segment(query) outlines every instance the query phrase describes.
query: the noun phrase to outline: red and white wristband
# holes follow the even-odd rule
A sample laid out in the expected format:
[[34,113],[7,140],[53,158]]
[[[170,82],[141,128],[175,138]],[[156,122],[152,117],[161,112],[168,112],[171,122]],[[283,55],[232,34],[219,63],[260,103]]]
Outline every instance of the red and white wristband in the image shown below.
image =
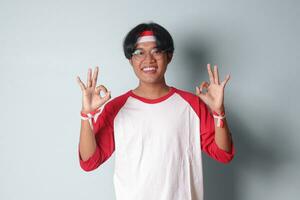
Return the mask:
[[101,111],[99,110],[94,110],[96,111],[91,111],[91,112],[86,114],[81,111],[80,114],[81,115],[81,119],[86,120],[88,120],[94,118],[95,115]]
[[217,119],[217,127],[219,127],[223,128],[224,126],[224,120],[223,120],[225,117],[225,113],[223,110],[219,115],[217,112],[213,111],[213,117]]
[[80,114],[81,118],[83,120],[88,120],[92,129],[93,129],[93,125],[92,120],[95,118],[96,114],[100,113],[101,109],[97,109],[99,110],[95,110],[88,113],[87,114],[82,112],[81,110]]

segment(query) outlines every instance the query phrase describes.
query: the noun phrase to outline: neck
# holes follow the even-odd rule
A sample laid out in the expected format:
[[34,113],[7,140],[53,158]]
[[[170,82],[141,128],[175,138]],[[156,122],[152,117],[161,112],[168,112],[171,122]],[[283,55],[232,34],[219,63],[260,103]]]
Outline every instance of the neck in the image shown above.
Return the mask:
[[141,96],[145,98],[154,99],[161,97],[165,95],[169,92],[170,88],[165,82],[164,80],[163,82],[159,83],[155,83],[147,84],[149,83],[140,82],[138,87],[133,90],[133,92],[137,95]]

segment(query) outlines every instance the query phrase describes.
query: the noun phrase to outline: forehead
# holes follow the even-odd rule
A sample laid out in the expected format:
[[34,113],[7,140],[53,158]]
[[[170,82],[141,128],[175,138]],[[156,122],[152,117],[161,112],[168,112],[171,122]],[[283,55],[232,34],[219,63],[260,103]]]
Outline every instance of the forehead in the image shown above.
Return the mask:
[[156,42],[155,42],[151,41],[153,42],[148,42],[138,43],[136,46],[136,48],[143,49],[151,49],[156,47],[156,45],[157,47]]

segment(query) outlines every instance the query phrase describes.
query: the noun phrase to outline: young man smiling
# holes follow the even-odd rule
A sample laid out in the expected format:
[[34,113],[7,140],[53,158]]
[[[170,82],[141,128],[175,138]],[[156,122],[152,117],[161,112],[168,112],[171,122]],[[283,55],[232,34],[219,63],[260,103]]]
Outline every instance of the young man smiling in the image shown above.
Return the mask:
[[[94,170],[103,163],[115,152],[114,186],[117,200],[203,200],[203,183],[201,150],[217,161],[224,163],[230,162],[234,155],[234,148],[230,132],[225,118],[224,101],[224,88],[230,77],[228,76],[220,83],[217,66],[212,71],[209,63],[207,67],[210,83],[204,82],[197,88],[195,94],[175,88],[166,84],[164,75],[171,60],[174,50],[172,37],[166,29],[155,23],[143,24],[136,25],[126,36],[123,44],[124,54],[129,61],[139,81],[139,85],[134,89],[112,99],[108,90],[102,85],[97,86],[98,67],[92,72],[89,68],[86,85],[77,77],[78,82],[83,93],[82,101],[80,138],[78,150],[80,165],[84,171]],[[104,92],[105,96],[100,96],[100,91]],[[202,91],[206,88],[207,92]]]

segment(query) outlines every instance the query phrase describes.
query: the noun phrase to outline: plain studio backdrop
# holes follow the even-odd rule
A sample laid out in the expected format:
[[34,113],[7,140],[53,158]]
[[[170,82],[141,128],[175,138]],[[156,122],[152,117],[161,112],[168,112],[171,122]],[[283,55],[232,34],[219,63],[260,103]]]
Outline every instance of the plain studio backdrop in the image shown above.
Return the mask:
[[299,170],[300,159],[299,90],[300,80],[298,79],[300,55],[299,43],[300,27],[299,19],[300,7],[299,1],[294,0],[280,1],[212,0],[176,1],[46,1],[28,1],[0,0],[0,79],[1,83],[0,114],[1,129],[0,134],[0,200],[38,199],[98,199],[115,200],[113,184],[114,155],[95,171],[85,172],[79,167],[78,148],[80,124],[81,92],[76,80],[77,74],[85,81],[88,67],[100,66],[98,84],[104,84],[112,93],[113,98],[137,86],[138,82],[130,65],[123,55],[122,42],[127,32],[136,25],[142,22],[154,21],[166,27],[172,35],[175,43],[174,57],[167,70],[166,79],[168,84],[194,93],[196,85],[209,80],[206,69],[206,63],[218,64],[221,80],[228,74],[232,75],[225,91],[225,103],[228,120],[236,147],[236,156],[230,164],[224,165],[213,160],[204,154],[204,187],[206,200],[224,199],[229,200],[243,200],[266,199],[278,200],[299,198],[300,175]]

